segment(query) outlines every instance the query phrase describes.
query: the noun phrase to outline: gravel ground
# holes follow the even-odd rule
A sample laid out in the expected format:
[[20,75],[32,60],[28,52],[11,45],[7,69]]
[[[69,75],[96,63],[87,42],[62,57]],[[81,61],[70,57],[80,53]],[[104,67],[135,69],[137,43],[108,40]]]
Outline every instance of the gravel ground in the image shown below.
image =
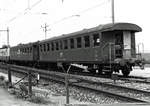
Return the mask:
[[112,87],[108,86],[110,87],[104,85],[90,84],[89,86],[89,83],[81,83],[81,85],[83,85],[97,89],[98,89],[111,92],[112,93],[117,94],[124,95],[128,97],[131,97],[143,100],[145,100],[149,101],[150,99],[150,94],[141,93],[139,92],[135,92],[133,89],[132,91],[130,90],[121,89],[121,88]]
[[[106,96],[102,94],[98,94],[92,91],[87,90],[83,89],[79,89],[75,87],[71,87],[69,88],[70,90],[70,97],[75,101],[74,103],[88,104],[92,103],[93,105],[93,103],[104,104],[121,103],[125,102],[123,101],[118,100],[115,98],[111,98]],[[62,96],[60,97],[65,98],[65,89],[64,85],[53,82],[48,82],[49,84],[49,86],[44,87],[39,85],[38,88],[40,88],[41,91],[41,89],[43,90],[47,89],[50,91],[48,91],[50,95],[46,95],[50,97],[51,95],[59,97],[57,96]],[[65,100],[59,102],[63,103],[61,102],[65,103]],[[42,80],[41,80],[40,82],[46,82]],[[46,94],[47,93],[44,93],[44,97]]]
[[[150,93],[150,84],[148,83],[142,83],[134,81],[130,81],[120,80],[116,80],[116,85],[121,86],[123,86],[137,89],[142,90],[149,91]],[[114,84],[114,81],[112,79],[106,78],[102,78],[92,77],[88,76],[90,77],[83,76],[79,76],[77,77],[81,78],[94,81],[97,82],[102,82],[112,84]]]
[[[97,94],[88,90],[83,89],[79,89],[75,87],[70,87],[70,94],[71,98],[72,98],[82,103],[82,102],[85,103],[95,103],[106,104],[119,103],[124,101],[122,101],[116,100],[115,98],[111,98],[104,96],[106,95],[101,94]],[[65,98],[65,89],[64,85],[52,82],[49,82],[49,86],[41,87],[43,86],[36,87],[33,89],[42,89],[44,92],[45,88],[49,94],[49,95],[46,94],[46,93],[43,95],[48,96],[53,95],[54,96]],[[119,85],[133,88],[133,87],[137,89],[150,90],[150,85],[138,83],[132,83],[119,80],[118,80],[116,84]],[[114,82],[110,79],[102,78],[86,77],[84,75],[84,78],[95,81],[99,82],[99,81],[107,83],[112,83]],[[127,94],[130,95],[130,93]],[[138,95],[139,94],[135,95],[138,96]],[[140,94],[139,97],[141,96],[142,97]],[[82,77],[81,75],[80,77]],[[42,80],[41,82],[43,82]]]
[[[75,99],[81,102],[88,102],[92,103],[105,104],[119,103],[123,103],[124,102],[115,98],[111,98],[106,96],[107,95],[99,94],[95,93],[95,92],[79,88],[75,87],[71,87],[69,88],[70,94],[70,96]],[[53,82],[49,82],[49,84],[50,86],[43,87],[43,89],[48,89],[52,92],[53,92],[54,95],[60,95],[65,96],[65,89],[64,85]]]
[[[58,94],[57,93],[57,89],[53,89],[53,91],[45,89],[44,90],[40,84],[39,86],[33,87],[33,92],[36,90],[40,91],[35,93],[37,94],[35,95],[39,96],[44,97],[52,103],[50,104],[44,104],[46,105],[42,104],[36,104],[32,103],[19,99],[19,101],[22,101],[17,104],[19,105],[13,105],[15,106],[61,106],[65,104],[66,102],[66,97],[62,95]],[[75,104],[90,104],[90,102],[81,102],[77,100],[73,99],[70,99],[70,103]],[[15,96],[11,97],[14,99],[10,99],[10,102],[6,104],[8,105],[1,105],[1,104],[5,104],[4,103],[0,103],[0,105],[1,106],[10,106],[10,104],[17,103],[18,99],[17,100],[13,98],[15,98]],[[18,81],[21,79],[18,77],[12,76],[12,79],[13,83]],[[7,78],[7,74],[3,73],[0,72],[0,75],[5,76],[6,80]],[[2,97],[6,97],[7,99],[7,96],[10,96],[5,94],[3,95],[2,96]],[[55,86],[58,86],[56,85],[55,85],[54,88],[60,88]],[[18,75],[20,74],[15,74]],[[28,105],[27,104],[28,102]]]
[[55,105],[54,103],[48,104],[38,104],[32,103],[28,101],[23,100],[15,97],[14,95],[10,95],[7,90],[8,89],[0,88],[0,106],[58,106],[57,102]]

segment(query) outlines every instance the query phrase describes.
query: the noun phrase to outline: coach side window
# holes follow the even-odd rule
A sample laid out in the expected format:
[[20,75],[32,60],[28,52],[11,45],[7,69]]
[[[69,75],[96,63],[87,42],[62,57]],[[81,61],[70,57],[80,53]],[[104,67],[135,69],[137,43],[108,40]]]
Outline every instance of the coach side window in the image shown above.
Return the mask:
[[51,50],[54,51],[54,43],[52,41],[51,46]]
[[59,50],[59,44],[60,43],[56,42],[56,50]]
[[[42,45],[40,45],[40,50],[42,53]],[[25,53],[25,50],[24,51]]]
[[24,47],[22,50],[22,54],[24,54]]
[[64,40],[64,49],[68,49],[68,44],[67,40]]
[[30,47],[30,54],[32,51],[32,47]]
[[70,40],[70,48],[73,49],[74,47],[74,39],[72,37]]
[[78,37],[77,40],[77,48],[81,48],[82,44],[81,46],[81,37]]
[[24,52],[27,53],[27,48],[25,48]]
[[28,47],[28,53],[30,53],[30,47]]
[[93,34],[93,40],[94,46],[99,46],[100,42],[99,34]]
[[43,44],[44,52],[46,52],[46,44]]
[[84,36],[85,46],[86,47],[90,47],[90,41],[89,36]]
[[48,42],[47,44],[47,51],[51,50],[50,49],[50,46]]
[[27,46],[27,53],[29,53],[29,48]]
[[61,51],[63,49],[63,45],[62,41],[59,42],[60,48]]
[[[26,46],[26,53],[28,53],[28,48]],[[20,50],[20,49],[19,48],[19,50]]]

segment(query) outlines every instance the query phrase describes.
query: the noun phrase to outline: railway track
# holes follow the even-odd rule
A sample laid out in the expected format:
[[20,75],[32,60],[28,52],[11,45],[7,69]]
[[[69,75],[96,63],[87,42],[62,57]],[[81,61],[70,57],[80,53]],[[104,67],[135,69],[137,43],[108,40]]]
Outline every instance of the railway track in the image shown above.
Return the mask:
[[[136,89],[120,86],[119,86],[112,84],[105,83],[101,82],[97,82],[73,76],[70,75],[71,79],[70,81],[70,85],[77,87],[86,89],[97,92],[98,93],[102,93],[110,97],[116,98],[124,101],[133,102],[143,102],[145,103],[149,101],[150,99],[150,92]],[[65,74],[63,73],[59,74],[55,72],[49,72],[49,71],[30,68],[25,67],[21,66],[17,66],[13,65],[12,67],[11,65],[11,70],[17,72],[27,73],[27,69],[28,71],[37,72],[42,75],[40,76],[47,79],[49,79],[54,80],[61,83],[64,83],[64,78]],[[3,68],[6,68],[4,65]]]
[[[132,82],[145,83],[150,84],[150,79],[146,78],[147,77],[135,76],[130,76],[124,77],[124,76],[119,74],[118,76],[118,80],[128,81]],[[104,75],[97,74],[93,74],[86,72],[81,72],[75,73],[77,72],[73,73],[75,72],[71,73],[73,75],[79,75],[92,77],[99,78],[106,78],[111,79],[111,76],[109,75],[102,74]]]
[[[118,75],[118,80],[130,81],[130,82],[134,81],[132,82],[146,83],[150,83],[150,80],[149,79],[145,77],[135,76],[131,76],[125,77],[121,75]],[[110,79],[112,78],[108,75],[103,75],[93,74],[85,72],[84,73],[80,72],[76,73],[75,71],[75,73],[71,73],[69,74],[75,75],[86,76],[96,78],[106,78]],[[4,64],[0,63],[1,67],[0,65],[1,68],[6,68],[6,66]],[[58,72],[53,71],[49,72],[54,74],[55,73],[60,73]],[[24,69],[24,68],[20,66],[16,68],[19,68],[20,67],[20,69]],[[39,74],[40,72],[36,69],[33,71],[37,72],[37,70]],[[46,69],[44,73],[47,73],[47,71]],[[40,70],[42,70],[41,68]],[[24,72],[26,72],[25,70]]]
[[117,97],[125,96],[124,97],[126,96],[128,98],[134,98],[140,101],[143,101],[148,102],[150,99],[150,92],[136,89],[127,87],[120,86],[112,84],[105,83],[99,82],[95,82],[87,80],[83,80],[85,81],[81,80],[83,81],[82,83],[78,83],[79,85],[88,87],[94,89],[99,90],[99,89],[105,92],[110,92],[111,94],[120,95],[122,95]]

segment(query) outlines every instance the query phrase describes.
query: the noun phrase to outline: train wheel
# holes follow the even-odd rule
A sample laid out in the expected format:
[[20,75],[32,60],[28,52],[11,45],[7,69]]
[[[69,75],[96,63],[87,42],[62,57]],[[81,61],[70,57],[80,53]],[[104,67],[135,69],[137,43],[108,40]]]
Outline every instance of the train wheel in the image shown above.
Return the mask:
[[113,72],[111,71],[109,72],[105,72],[106,75],[111,76]]
[[131,69],[127,66],[124,66],[122,69],[122,73],[124,77],[127,77],[130,73]]

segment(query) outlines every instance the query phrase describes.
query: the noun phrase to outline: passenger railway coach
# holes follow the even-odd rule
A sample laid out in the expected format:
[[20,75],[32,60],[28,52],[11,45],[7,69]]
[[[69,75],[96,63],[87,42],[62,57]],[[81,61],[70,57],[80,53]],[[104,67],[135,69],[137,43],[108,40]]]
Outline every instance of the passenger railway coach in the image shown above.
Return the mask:
[[15,63],[21,65],[25,64],[32,65],[33,65],[38,62],[39,56],[38,42],[33,42],[35,43],[21,44],[20,44],[16,46],[10,48],[10,59],[11,63]]
[[136,57],[135,38],[135,32],[139,32],[143,30],[138,26],[134,24],[128,23],[116,23],[114,24],[110,24],[100,25],[96,27],[88,29],[84,29],[80,31],[73,33],[62,35],[58,37],[55,37],[41,41],[27,44],[24,44],[13,47],[10,48],[10,59],[12,62],[25,63],[29,63],[39,65],[43,67],[57,67],[57,62],[61,62],[65,65],[73,63],[76,64],[81,64],[88,67],[87,70],[94,73],[105,73],[110,74],[114,71],[118,73],[120,69],[125,76],[129,75],[130,71],[131,71],[133,66],[137,63],[137,61],[142,63],[142,60],[138,60]]

